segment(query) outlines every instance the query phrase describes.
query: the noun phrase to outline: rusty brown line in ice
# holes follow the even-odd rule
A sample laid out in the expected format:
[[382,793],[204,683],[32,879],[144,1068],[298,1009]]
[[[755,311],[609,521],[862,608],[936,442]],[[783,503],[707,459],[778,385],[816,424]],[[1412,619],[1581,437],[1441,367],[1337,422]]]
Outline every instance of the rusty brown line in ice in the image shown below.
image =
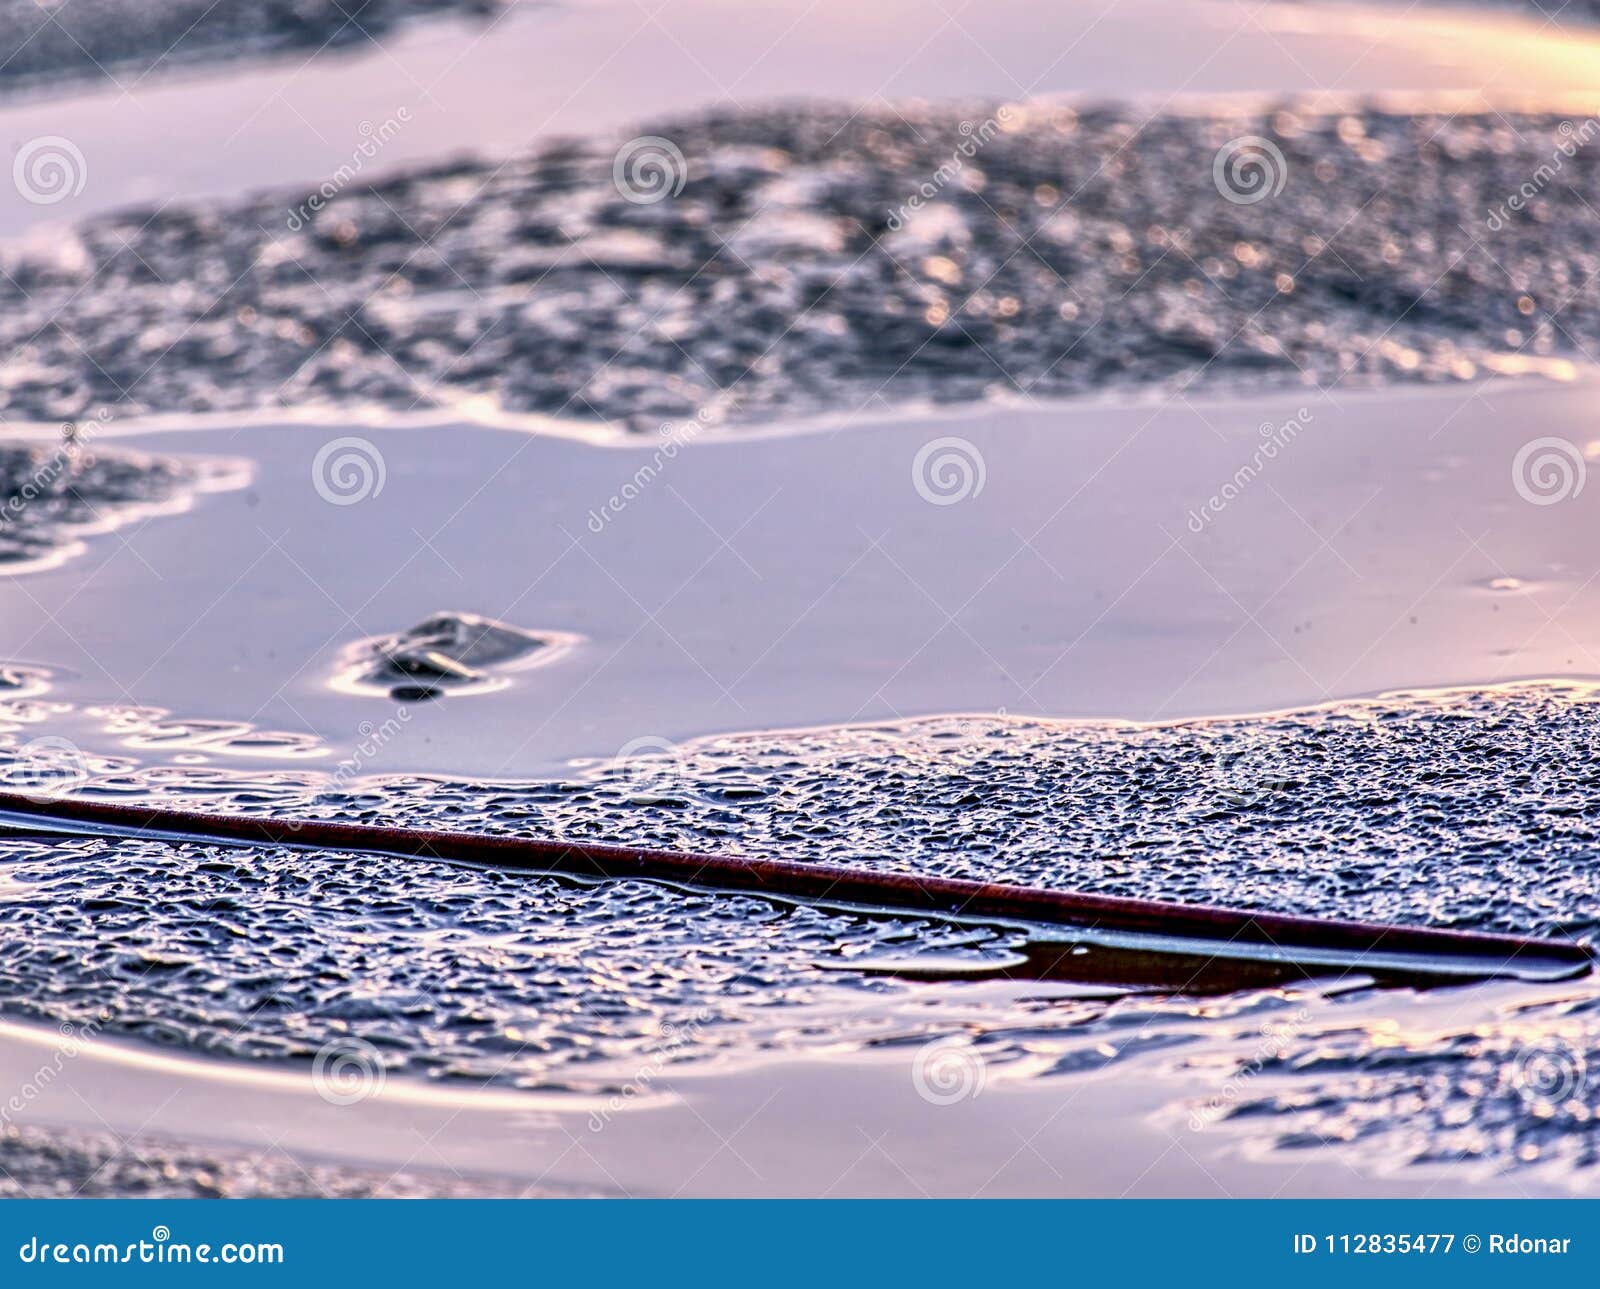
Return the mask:
[[56,832],[78,828],[134,839],[290,846],[389,854],[589,878],[642,879],[797,902],[923,914],[944,919],[1026,923],[1041,927],[1206,942],[1218,956],[1270,955],[1282,961],[1317,964],[1319,955],[1338,955],[1352,969],[1373,958],[1375,968],[1414,958],[1416,974],[1463,977],[1514,976],[1560,978],[1585,973],[1593,963],[1589,949],[1578,942],[1279,914],[841,866],[690,853],[614,844],[315,820],[284,820],[74,798],[39,798],[0,793],[0,813]]

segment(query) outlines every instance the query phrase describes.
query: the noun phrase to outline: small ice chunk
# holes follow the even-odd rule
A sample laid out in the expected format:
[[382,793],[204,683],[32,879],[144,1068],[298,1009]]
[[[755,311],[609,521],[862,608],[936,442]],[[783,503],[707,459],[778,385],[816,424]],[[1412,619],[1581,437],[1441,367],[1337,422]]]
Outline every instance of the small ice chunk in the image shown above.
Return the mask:
[[367,638],[344,650],[333,687],[351,693],[387,695],[401,701],[419,701],[450,693],[478,693],[500,688],[511,682],[501,674],[506,670],[541,664],[566,651],[577,639],[567,633],[530,631],[475,614],[438,612],[407,631]]

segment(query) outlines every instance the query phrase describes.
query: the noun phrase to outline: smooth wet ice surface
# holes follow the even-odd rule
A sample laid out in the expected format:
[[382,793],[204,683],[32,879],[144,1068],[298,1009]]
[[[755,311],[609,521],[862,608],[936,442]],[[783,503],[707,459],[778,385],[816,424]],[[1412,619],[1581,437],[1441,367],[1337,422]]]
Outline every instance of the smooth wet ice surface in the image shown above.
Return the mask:
[[[1600,590],[1586,572],[1592,489],[1559,504],[1530,505],[1513,469],[1534,425],[1578,451],[1591,440],[1595,384],[1586,380],[1170,404],[969,408],[939,416],[815,425],[807,432],[620,447],[455,425],[417,429],[294,424],[145,434],[129,442],[163,456],[247,456],[251,487],[203,497],[187,516],[131,526],[67,567],[0,581],[0,656],[47,666],[73,711],[61,733],[92,754],[121,754],[92,712],[111,704],[317,743],[330,769],[407,705],[406,733],[360,755],[361,774],[451,771],[477,779],[561,774],[574,757],[608,757],[711,733],[896,719],[952,711],[1147,719],[1273,709],[1404,687],[1599,673]],[[536,651],[465,702],[407,703],[340,688],[351,646],[425,621],[442,609],[481,615],[571,646]],[[369,458],[376,483],[341,500],[318,464],[338,444]]]

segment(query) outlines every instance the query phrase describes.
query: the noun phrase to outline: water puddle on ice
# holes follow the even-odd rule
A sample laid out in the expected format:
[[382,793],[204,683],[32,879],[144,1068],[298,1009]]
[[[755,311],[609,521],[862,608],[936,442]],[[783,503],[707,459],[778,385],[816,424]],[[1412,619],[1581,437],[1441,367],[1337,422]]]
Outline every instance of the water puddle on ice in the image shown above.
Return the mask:
[[[1235,402],[978,407],[870,423],[820,420],[791,435],[712,434],[672,450],[452,425],[403,429],[298,424],[170,431],[109,441],[184,462],[197,455],[245,458],[251,484],[206,496],[182,518],[156,518],[90,543],[69,566],[0,581],[0,657],[49,665],[55,696],[83,709],[119,705],[312,738],[338,763],[396,721],[404,733],[361,751],[362,773],[449,772],[489,779],[565,772],[577,758],[631,757],[645,774],[684,739],[712,733],[886,720],[948,711],[1145,721],[1277,709],[1403,687],[1599,674],[1600,590],[1580,572],[1589,534],[1587,493],[1557,505],[1529,505],[1512,470],[1531,426],[1569,438],[1587,427],[1595,387],[1579,383],[1262,397]],[[327,482],[331,448],[367,458],[379,483],[343,496]],[[1298,416],[1304,428],[1265,460],[1258,427]],[[86,733],[88,751],[116,750]]]

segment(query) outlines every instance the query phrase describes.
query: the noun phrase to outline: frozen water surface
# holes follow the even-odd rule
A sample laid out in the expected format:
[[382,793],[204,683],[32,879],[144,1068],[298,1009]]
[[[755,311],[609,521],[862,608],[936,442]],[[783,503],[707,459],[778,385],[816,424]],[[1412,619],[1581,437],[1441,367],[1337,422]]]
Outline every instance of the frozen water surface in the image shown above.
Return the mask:
[[[0,404],[20,439],[0,452],[6,495],[34,492],[0,537],[0,784],[199,807],[629,841],[1307,913],[1589,938],[1596,932],[1593,508],[1594,164],[1567,112],[1591,106],[1600,44],[1585,28],[1528,14],[1132,0],[1110,12],[998,4],[978,34],[944,16],[908,61],[917,6],[677,4],[643,25],[633,6],[513,7],[478,23],[401,24],[457,5],[373,5],[382,50],[304,61],[333,12],[221,9],[162,67],[163,5],[127,40],[127,8],[102,0],[88,35],[115,40],[121,81],[0,106],[11,139],[69,138],[67,189],[6,207]],[[986,978],[1022,956],[1018,932],[333,853],[31,837],[0,853],[0,1012],[0,1069],[22,1082],[65,1033],[74,1071],[0,1138],[0,1167],[35,1190],[163,1194],[751,1190],[747,1154],[774,1188],[1022,1192],[1347,1190],[1353,1164],[1366,1191],[1592,1188],[1600,1028],[1594,983],[1382,991],[1361,980],[1204,997]],[[646,132],[682,151],[686,183],[667,203],[628,201],[617,150]],[[52,25],[11,67],[13,89],[56,90],[85,66]],[[330,1053],[391,1088],[356,1110],[326,1096]],[[276,50],[283,57],[196,80],[202,60]],[[1239,137],[1257,140],[1242,172],[1215,163]],[[439,1168],[412,1168],[413,1139],[437,1143]],[[1558,154],[1528,206],[1503,204]],[[1045,1165],[1022,1176],[1007,1128]],[[106,1130],[141,1140],[130,1162]]]

